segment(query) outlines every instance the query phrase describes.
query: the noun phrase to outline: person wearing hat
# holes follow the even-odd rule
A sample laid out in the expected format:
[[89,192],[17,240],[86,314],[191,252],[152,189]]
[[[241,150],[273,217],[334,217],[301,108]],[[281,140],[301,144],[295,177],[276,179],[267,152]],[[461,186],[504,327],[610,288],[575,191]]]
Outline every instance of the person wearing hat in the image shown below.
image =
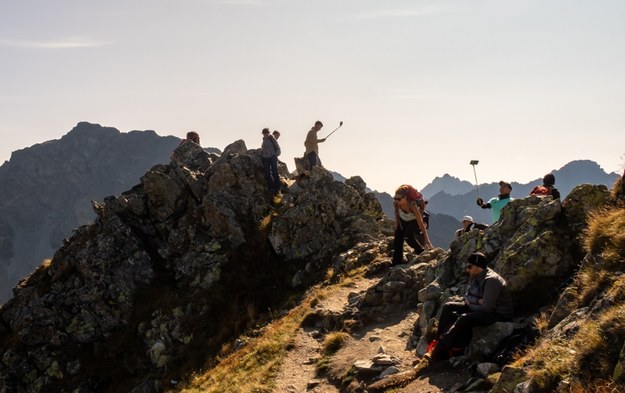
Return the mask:
[[476,252],[469,256],[465,268],[470,278],[466,294],[463,301],[451,301],[444,304],[442,310],[435,339],[429,350],[414,368],[419,371],[429,366],[430,362],[446,359],[454,354],[456,350],[463,349],[469,344],[472,338],[473,327],[486,326],[501,321],[510,321],[513,316],[513,305],[506,280],[486,265],[488,261],[484,253]]
[[504,181],[499,181],[500,188],[498,197],[491,198],[487,203],[484,203],[482,198],[480,197],[477,198],[477,205],[484,209],[491,209],[492,218],[494,223],[500,218],[501,212],[504,206],[508,204],[512,199],[510,195],[512,188],[511,184]]
[[455,238],[458,238],[464,234],[467,233],[473,229],[478,229],[483,230],[489,227],[487,226],[489,225],[474,222],[472,217],[467,215],[463,217],[462,222],[463,227],[459,229],[455,232]]
[[396,189],[393,203],[395,216],[392,265],[404,264],[403,247],[405,241],[413,249],[416,254],[422,253],[425,249],[429,249],[433,248],[429,238],[426,222],[424,220],[425,207],[426,203],[421,194],[416,191],[412,186],[405,184]]
[[278,194],[281,186],[278,170],[278,155],[280,155],[280,147],[278,143],[270,133],[269,128],[264,128],[262,131],[263,139],[261,147],[261,159],[263,166],[265,178],[266,179],[269,192],[273,195]]
[[543,185],[534,187],[530,193],[530,195],[551,195],[555,199],[559,199],[560,195],[559,191],[554,187],[555,183],[555,177],[551,172],[543,177]]

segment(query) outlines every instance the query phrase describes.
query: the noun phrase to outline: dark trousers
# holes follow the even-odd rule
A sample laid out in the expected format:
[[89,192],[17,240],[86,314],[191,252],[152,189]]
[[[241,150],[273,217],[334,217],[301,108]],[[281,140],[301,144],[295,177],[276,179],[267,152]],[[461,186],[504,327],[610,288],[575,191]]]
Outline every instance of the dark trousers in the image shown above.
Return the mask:
[[446,302],[443,307],[436,336],[437,343],[431,354],[433,360],[439,360],[449,358],[449,351],[454,348],[463,348],[469,345],[472,338],[473,328],[480,326],[486,326],[499,321],[504,321],[508,319],[499,314],[479,311],[470,311],[469,306],[462,302]]
[[278,163],[277,156],[270,157],[260,157],[263,165],[265,177],[269,191],[275,194],[280,190],[281,183],[278,172]]
[[305,157],[307,161],[309,170],[313,170],[311,169],[316,166],[321,166],[321,162],[317,154],[313,151],[309,153],[305,156]]
[[393,265],[399,264],[403,263],[403,242],[405,241],[410,247],[414,249],[415,253],[420,254],[424,249],[417,237],[422,236],[416,220],[409,221],[405,221],[398,217],[398,227],[395,232],[393,247],[393,257],[392,261]]

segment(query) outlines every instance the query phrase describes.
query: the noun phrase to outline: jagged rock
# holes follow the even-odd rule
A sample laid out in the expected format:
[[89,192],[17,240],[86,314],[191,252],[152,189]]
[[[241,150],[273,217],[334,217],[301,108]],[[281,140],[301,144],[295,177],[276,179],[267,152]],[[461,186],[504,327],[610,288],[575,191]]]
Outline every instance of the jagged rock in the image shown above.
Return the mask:
[[[0,391],[42,391],[86,387],[91,391],[116,390],[159,391],[170,382],[167,376],[173,371],[182,374],[206,364],[198,354],[208,357],[219,349],[211,336],[229,337],[250,323],[250,309],[274,305],[289,292],[287,283],[296,275],[298,285],[314,284],[334,262],[333,256],[343,252],[345,257],[337,266],[351,268],[374,258],[383,238],[376,226],[377,220],[364,200],[362,184],[356,180],[352,182],[357,188],[332,180],[332,176],[321,167],[313,170],[306,186],[295,184],[284,190],[283,198],[291,202],[277,205],[268,197],[258,150],[247,150],[242,140],[227,147],[219,159],[204,153],[199,146],[186,142],[177,147],[171,164],[155,166],[142,177],[139,185],[124,193],[92,204],[97,216],[94,225],[79,227],[48,263],[41,266],[15,288],[15,297],[0,309]],[[341,325],[340,315],[330,314],[319,318],[320,327],[327,331]],[[91,362],[110,362],[110,367],[90,367]],[[366,239],[377,239],[378,243],[362,242]]]
[[510,322],[497,322],[491,325],[483,327],[477,327],[473,329],[473,337],[468,348],[468,354],[473,359],[484,360],[492,356],[502,340],[511,335],[514,328],[514,324]]
[[492,388],[490,392],[493,393],[507,393],[511,392],[516,391],[515,389],[519,384],[528,379],[527,372],[521,368],[512,367],[510,366],[505,366],[502,371],[499,378],[495,384]]
[[483,377],[485,377],[489,375],[499,371],[500,369],[498,365],[499,364],[487,362],[485,363],[481,363],[477,365],[476,371]]
[[390,375],[396,374],[400,371],[399,370],[398,368],[394,366],[391,366],[387,368],[380,374],[379,378],[382,379]]
[[8,301],[12,295],[11,290],[21,278],[33,272],[45,258],[51,258],[56,250],[62,246],[64,239],[70,237],[74,228],[92,222],[96,218],[90,206],[90,200],[101,200],[108,195],[120,193],[132,187],[147,170],[158,163],[169,162],[171,153],[179,143],[179,138],[158,136],[154,131],[141,131],[121,132],[117,129],[81,122],[60,139],[46,142],[13,152],[10,160],[0,166],[0,252],[0,303]]

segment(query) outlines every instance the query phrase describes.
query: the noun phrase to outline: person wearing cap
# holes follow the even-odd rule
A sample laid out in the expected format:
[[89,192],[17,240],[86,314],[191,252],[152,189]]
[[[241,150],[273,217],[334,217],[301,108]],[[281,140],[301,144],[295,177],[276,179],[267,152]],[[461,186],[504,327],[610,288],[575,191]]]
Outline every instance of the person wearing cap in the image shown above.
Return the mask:
[[555,183],[555,177],[551,172],[543,177],[543,185],[534,187],[530,193],[530,195],[551,195],[555,199],[559,199],[560,195],[559,191],[554,187]]
[[326,138],[318,139],[317,134],[321,129],[323,125],[321,121],[316,121],[314,125],[308,133],[304,143],[305,147],[304,159],[305,158],[311,171],[314,166],[321,166],[321,162],[319,158],[319,154],[318,143],[325,142]]
[[500,187],[498,196],[490,199],[487,203],[484,203],[482,198],[480,197],[477,198],[477,205],[484,209],[491,209],[491,211],[493,222],[499,220],[503,207],[509,203],[512,199],[510,195],[512,188],[511,184],[504,181],[500,181],[499,184]]
[[463,301],[451,301],[444,304],[442,310],[435,339],[429,350],[414,368],[419,371],[429,366],[430,362],[447,359],[454,350],[466,347],[471,342],[473,327],[486,326],[501,321],[510,321],[513,316],[513,305],[506,280],[487,266],[488,260],[483,253],[476,252],[469,256],[465,268],[470,278],[466,294]]
[[265,178],[266,179],[269,192],[273,195],[278,194],[281,186],[278,170],[278,155],[280,155],[280,147],[278,143],[270,133],[269,128],[264,128],[262,131],[263,139],[261,147],[261,159],[263,166]]
[[396,190],[393,203],[395,214],[395,231],[393,245],[393,250],[392,265],[403,264],[403,247],[404,241],[412,248],[417,255],[425,250],[433,248],[429,238],[426,223],[424,222],[423,215],[425,211],[425,202],[421,195],[411,185],[402,185]]
[[489,227],[488,226],[488,225],[473,222],[473,218],[472,217],[467,215],[462,218],[462,223],[463,227],[459,229],[455,232],[455,238],[458,238],[464,234],[467,233],[473,229],[478,229],[483,230]]

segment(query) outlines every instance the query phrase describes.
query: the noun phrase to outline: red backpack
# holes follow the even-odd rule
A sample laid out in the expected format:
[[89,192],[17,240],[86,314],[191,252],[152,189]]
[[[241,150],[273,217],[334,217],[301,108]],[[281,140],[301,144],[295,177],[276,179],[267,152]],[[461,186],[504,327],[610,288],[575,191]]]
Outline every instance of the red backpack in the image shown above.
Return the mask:
[[535,186],[530,193],[530,195],[535,195],[542,196],[551,195],[551,191],[547,187],[543,186]]

